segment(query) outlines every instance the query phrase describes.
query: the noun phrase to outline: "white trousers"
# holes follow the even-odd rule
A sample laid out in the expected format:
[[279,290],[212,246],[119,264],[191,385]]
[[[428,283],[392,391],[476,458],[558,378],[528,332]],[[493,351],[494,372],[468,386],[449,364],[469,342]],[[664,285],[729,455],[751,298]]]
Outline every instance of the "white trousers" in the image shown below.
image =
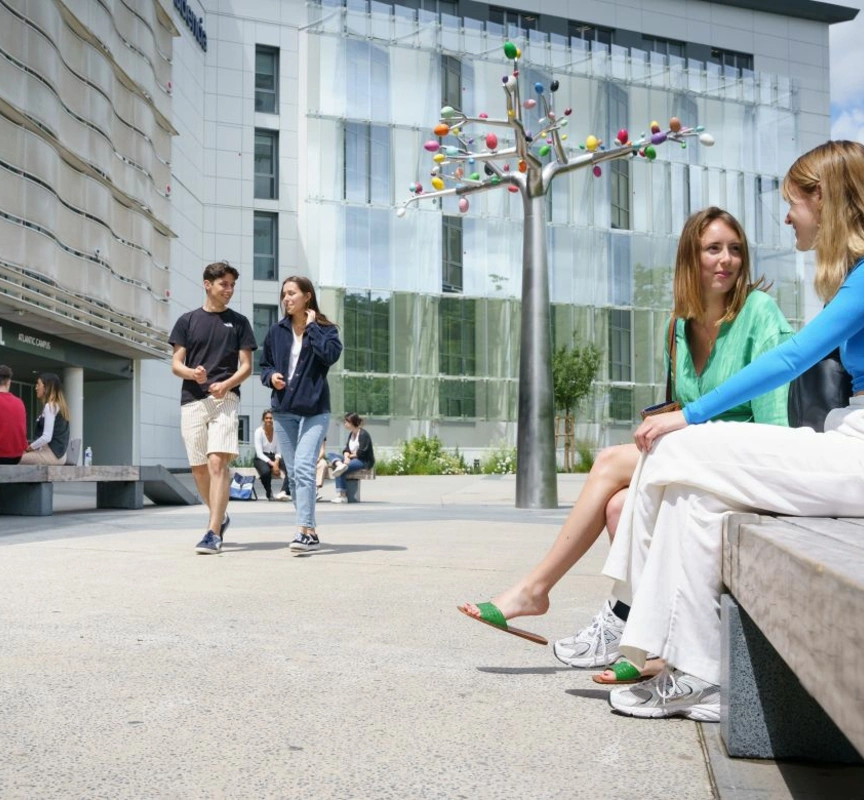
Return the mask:
[[[614,596],[632,606],[622,640],[622,653],[641,668],[648,653],[656,653],[681,670],[714,684],[720,683],[720,607],[723,518],[736,511],[752,511],[794,516],[864,516],[864,396],[853,398],[849,407],[832,411],[826,423],[826,432],[745,423],[723,422],[694,425],[661,438],[651,453],[642,455],[631,483],[619,526],[603,572],[616,581]],[[766,583],[776,576],[765,575]]]

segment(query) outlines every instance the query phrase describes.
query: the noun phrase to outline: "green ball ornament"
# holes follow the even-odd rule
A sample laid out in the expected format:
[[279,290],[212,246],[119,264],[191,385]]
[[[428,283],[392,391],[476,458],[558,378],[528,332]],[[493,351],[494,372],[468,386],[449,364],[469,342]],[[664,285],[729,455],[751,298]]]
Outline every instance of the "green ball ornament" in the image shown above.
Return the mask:
[[647,146],[644,150],[645,157],[649,160],[654,160],[657,155],[656,150],[651,146]]
[[509,59],[515,59],[517,56],[517,48],[513,43],[508,41],[504,45],[504,52],[505,56]]

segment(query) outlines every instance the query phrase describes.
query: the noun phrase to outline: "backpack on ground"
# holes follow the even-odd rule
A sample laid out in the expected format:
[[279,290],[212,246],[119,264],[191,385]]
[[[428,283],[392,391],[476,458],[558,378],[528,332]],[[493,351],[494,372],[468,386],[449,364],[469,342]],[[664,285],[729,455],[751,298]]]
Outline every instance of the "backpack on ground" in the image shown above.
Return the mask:
[[230,485],[229,496],[229,500],[257,500],[257,493],[255,489],[255,476],[245,476],[239,473],[235,472]]

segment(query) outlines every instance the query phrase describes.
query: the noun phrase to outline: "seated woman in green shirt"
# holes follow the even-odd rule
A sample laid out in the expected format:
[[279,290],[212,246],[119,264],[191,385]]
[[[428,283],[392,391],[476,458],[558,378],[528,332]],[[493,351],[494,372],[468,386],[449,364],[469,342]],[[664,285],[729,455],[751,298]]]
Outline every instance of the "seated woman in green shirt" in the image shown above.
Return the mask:
[[[752,282],[747,239],[739,222],[730,214],[714,206],[692,215],[686,222],[678,244],[673,285],[676,351],[674,396],[683,406],[708,392],[755,359],[792,335],[792,330],[776,304],[761,288],[764,280]],[[605,526],[613,538],[623,502],[640,454],[634,443],[605,448],[598,456],[580,494],[551,549],[531,572],[489,603],[461,605],[458,609],[472,618],[543,645],[546,638],[507,625],[514,617],[545,614],[549,607],[549,592],[599,537]],[[574,667],[589,668],[614,664],[620,656],[619,645],[629,607],[607,601],[589,626],[554,644],[556,658]],[[787,425],[787,385],[722,414],[716,419]],[[638,678],[638,670],[628,664],[622,670],[608,671],[597,677],[598,682],[611,683]]]

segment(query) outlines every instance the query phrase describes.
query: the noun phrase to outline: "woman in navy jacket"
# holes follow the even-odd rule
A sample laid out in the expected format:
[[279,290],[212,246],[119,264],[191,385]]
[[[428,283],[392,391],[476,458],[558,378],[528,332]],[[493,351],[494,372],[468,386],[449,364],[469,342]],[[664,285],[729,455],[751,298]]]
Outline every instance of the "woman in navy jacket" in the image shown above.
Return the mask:
[[298,530],[290,546],[291,551],[306,552],[320,547],[315,518],[316,490],[315,468],[319,452],[329,424],[330,412],[330,397],[327,375],[329,369],[341,356],[342,346],[336,326],[319,309],[314,287],[308,277],[292,276],[283,281],[280,298],[285,316],[271,328],[265,338],[260,365],[262,383],[272,388],[271,406],[274,419],[274,427],[285,463],[295,504]]

